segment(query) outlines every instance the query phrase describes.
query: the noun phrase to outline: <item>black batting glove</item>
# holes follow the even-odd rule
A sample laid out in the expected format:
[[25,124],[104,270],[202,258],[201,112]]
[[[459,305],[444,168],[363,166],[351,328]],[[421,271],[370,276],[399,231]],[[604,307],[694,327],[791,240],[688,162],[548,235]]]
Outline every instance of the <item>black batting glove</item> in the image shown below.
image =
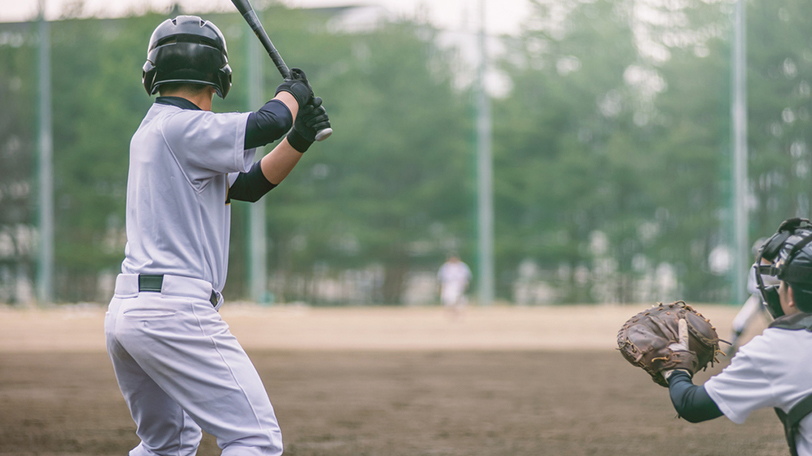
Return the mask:
[[275,96],[284,91],[290,93],[296,100],[300,109],[312,101],[313,97],[313,92],[304,72],[298,68],[292,68],[290,72],[290,77],[284,80],[285,81],[276,88]]
[[330,121],[325,109],[322,105],[322,99],[318,97],[314,97],[311,103],[300,109],[294,123],[293,127],[287,136],[288,141],[291,146],[299,152],[304,153],[312,144],[318,131],[331,127]]

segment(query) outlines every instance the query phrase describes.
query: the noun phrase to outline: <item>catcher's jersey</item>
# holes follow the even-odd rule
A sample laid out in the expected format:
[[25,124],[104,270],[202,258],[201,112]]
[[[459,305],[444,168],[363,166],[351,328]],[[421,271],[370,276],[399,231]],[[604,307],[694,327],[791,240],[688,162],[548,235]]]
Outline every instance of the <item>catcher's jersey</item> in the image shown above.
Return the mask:
[[[786,412],[806,396],[812,393],[812,332],[804,330],[791,330],[775,328],[769,328],[740,348],[728,367],[705,383],[704,388],[723,414],[737,424],[742,424],[753,410],[768,407],[777,407]],[[812,456],[812,413],[801,421],[796,444],[799,455]]]
[[202,279],[211,283],[214,289],[221,291],[226,280],[230,227],[230,206],[226,204],[228,188],[240,172],[246,172],[253,162],[255,149],[243,150],[248,113],[214,113],[197,109],[189,102],[159,98],[150,109],[131,140],[126,205],[126,223],[127,243],[121,272],[133,274],[168,274]]

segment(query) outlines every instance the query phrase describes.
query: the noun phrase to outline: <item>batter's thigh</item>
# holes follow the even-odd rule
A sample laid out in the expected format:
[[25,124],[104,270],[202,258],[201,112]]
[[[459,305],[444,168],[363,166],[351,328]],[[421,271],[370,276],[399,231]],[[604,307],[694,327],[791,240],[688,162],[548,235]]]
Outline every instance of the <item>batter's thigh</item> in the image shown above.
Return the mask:
[[256,369],[226,324],[208,301],[203,300],[162,295],[157,293],[140,293],[137,299],[123,301],[116,318],[115,339],[157,386],[181,407],[202,429],[216,437],[224,455],[278,455],[282,453],[281,433],[272,406]]
[[137,425],[136,433],[141,440],[140,444],[130,452],[130,456],[147,456],[168,454],[186,456],[195,454],[202,437],[201,429],[178,404],[161,389],[118,342],[115,336],[118,311],[121,307],[121,299],[114,298],[105,319],[105,333],[107,341],[108,354],[112,362],[119,387]]

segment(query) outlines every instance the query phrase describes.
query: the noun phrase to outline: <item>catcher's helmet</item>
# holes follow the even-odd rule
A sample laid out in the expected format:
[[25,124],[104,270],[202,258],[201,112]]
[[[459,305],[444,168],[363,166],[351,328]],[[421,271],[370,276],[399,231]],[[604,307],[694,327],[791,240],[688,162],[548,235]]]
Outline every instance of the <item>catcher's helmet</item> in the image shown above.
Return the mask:
[[[772,316],[776,318],[784,315],[778,293],[778,285],[765,285],[762,275],[773,276],[782,281],[786,282],[792,287],[798,309],[804,312],[812,312],[812,244],[812,222],[806,219],[793,218],[783,221],[778,230],[771,238],[764,242],[757,255],[754,266],[756,279],[763,302]],[[766,260],[771,264],[762,264],[762,259]]]
[[147,60],[143,67],[142,80],[148,95],[154,95],[161,85],[169,83],[187,83],[213,86],[220,97],[225,98],[231,86],[232,71],[228,63],[226,41],[220,30],[211,22],[196,16],[180,16],[162,22],[152,33],[148,48]]

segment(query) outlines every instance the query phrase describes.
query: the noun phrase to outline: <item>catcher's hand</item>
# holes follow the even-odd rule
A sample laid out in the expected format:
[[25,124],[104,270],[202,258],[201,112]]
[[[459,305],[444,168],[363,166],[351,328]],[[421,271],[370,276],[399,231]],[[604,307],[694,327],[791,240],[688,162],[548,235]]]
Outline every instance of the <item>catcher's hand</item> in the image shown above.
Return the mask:
[[678,369],[686,370],[692,375],[700,369],[706,368],[708,363],[719,362],[715,357],[719,349],[720,340],[715,329],[708,320],[681,300],[667,305],[661,304],[639,313],[627,321],[620,330],[617,337],[619,349],[626,360],[632,364],[641,367],[652,377],[653,381],[665,387],[669,386],[663,374]]

